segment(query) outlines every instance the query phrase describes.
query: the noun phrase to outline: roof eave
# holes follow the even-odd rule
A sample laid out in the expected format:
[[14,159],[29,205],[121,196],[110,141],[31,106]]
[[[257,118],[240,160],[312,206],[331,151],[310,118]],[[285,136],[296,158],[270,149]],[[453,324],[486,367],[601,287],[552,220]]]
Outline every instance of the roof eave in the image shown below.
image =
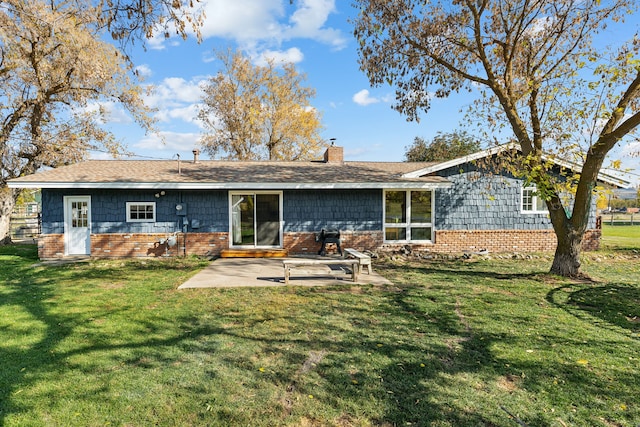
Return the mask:
[[[497,154],[505,150],[512,149],[519,149],[518,143],[509,143],[507,144],[498,146],[468,155],[433,165],[422,169],[407,173],[402,176],[405,178],[418,178],[453,167]],[[633,184],[629,181],[600,171],[597,178],[600,181],[621,188],[628,188]],[[559,166],[567,168],[577,173],[581,173],[580,165],[564,160],[543,155],[543,160],[550,160]]]
[[516,148],[519,146],[513,142],[508,144],[494,147],[451,160],[436,164],[422,169],[407,173],[402,176],[405,178],[417,178],[436,172],[443,170],[493,155],[508,149]]
[[451,188],[452,182],[421,182],[417,181],[407,182],[372,182],[336,183],[270,183],[258,182],[236,183],[186,183],[164,182],[57,182],[27,182],[13,181],[8,183],[10,188],[70,189],[148,189],[153,190],[157,189],[186,190],[243,190],[247,189],[258,190],[321,189],[385,189],[389,188],[408,189],[428,189]]

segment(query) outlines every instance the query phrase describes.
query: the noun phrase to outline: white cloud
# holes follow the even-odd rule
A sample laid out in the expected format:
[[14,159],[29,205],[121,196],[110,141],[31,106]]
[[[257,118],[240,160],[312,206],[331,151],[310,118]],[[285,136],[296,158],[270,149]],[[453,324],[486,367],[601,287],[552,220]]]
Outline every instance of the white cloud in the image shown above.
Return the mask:
[[380,100],[374,97],[371,97],[369,91],[365,89],[363,89],[355,94],[352,98],[353,102],[354,102],[359,105],[364,106],[380,102]]
[[157,109],[155,116],[160,122],[169,122],[174,119],[179,119],[185,122],[201,126],[197,119],[198,110],[201,103],[202,89],[201,85],[206,79],[199,77],[188,81],[182,78],[174,77],[163,79],[160,83],[155,85],[150,95],[146,97],[145,101],[149,106]]
[[161,132],[143,137],[143,138],[132,146],[136,148],[147,150],[152,152],[151,157],[155,153],[159,157],[166,157],[166,153],[172,153],[190,151],[198,147],[198,141],[200,137],[200,133],[187,132],[183,133],[167,131],[161,131]]
[[119,124],[128,124],[133,122],[132,118],[129,115],[119,104],[113,101],[106,101],[102,102],[97,102],[89,103],[84,109],[84,111],[96,115],[96,120],[102,124],[106,123]]
[[190,104],[183,107],[161,110],[158,112],[157,117],[161,122],[170,122],[175,119],[181,120],[187,123],[194,124],[203,130],[202,122],[198,118],[198,113],[200,108],[200,104]]
[[144,64],[135,67],[135,71],[140,77],[144,78],[152,76],[153,73],[151,69],[148,65]]
[[300,37],[314,39],[320,42],[331,45],[338,49],[345,47],[347,41],[339,30],[324,27],[329,15],[336,12],[334,0],[300,0],[300,7],[290,16],[289,21],[292,25],[285,34],[289,38],[295,38]]
[[279,29],[278,19],[284,15],[284,6],[282,0],[205,0],[202,4],[206,18],[201,29],[203,38],[217,37],[230,38],[239,42],[277,36]]
[[257,65],[263,66],[267,64],[267,59],[273,60],[275,64],[288,63],[298,63],[302,61],[304,57],[303,53],[299,49],[294,47],[289,49],[285,51],[278,51],[268,50],[264,51],[260,54],[258,58],[254,59],[254,63]]
[[[289,0],[204,0],[196,4],[206,15],[200,30],[203,40],[216,37],[233,40],[245,49],[256,49],[256,46],[279,47],[283,42],[301,38],[315,40],[321,43],[330,45],[337,49],[345,48],[348,40],[340,30],[325,26],[330,15],[336,13],[335,0],[298,0],[290,4]],[[168,40],[162,34],[158,34],[148,41],[150,49],[163,49],[166,43],[179,43],[177,36]]]
[[155,100],[156,102],[155,106],[159,106],[168,101],[172,103],[194,103],[200,101],[202,94],[201,84],[205,79],[197,79],[188,81],[180,77],[170,77],[163,79],[162,82],[154,87],[153,93],[151,101]]
[[624,156],[635,157],[639,157],[640,155],[640,140],[636,140],[627,144],[622,147],[622,152]]

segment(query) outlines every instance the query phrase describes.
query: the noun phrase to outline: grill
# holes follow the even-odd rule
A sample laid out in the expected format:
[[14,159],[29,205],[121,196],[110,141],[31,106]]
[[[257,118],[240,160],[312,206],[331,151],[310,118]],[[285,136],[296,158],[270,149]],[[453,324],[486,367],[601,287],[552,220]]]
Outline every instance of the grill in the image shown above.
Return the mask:
[[326,255],[326,243],[332,243],[336,245],[339,254],[342,255],[341,245],[340,238],[340,231],[332,229],[327,230],[323,228],[316,236],[316,241],[321,242],[321,247],[318,253],[323,256]]

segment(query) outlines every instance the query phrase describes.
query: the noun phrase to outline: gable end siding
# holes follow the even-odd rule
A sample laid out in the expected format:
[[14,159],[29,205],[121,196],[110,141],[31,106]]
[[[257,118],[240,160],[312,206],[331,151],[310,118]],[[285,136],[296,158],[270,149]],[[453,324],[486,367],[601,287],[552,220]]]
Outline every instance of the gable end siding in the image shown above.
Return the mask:
[[[439,175],[448,178],[453,184],[452,188],[436,191],[436,230],[549,230],[553,229],[548,213],[526,214],[521,213],[521,198],[523,181],[507,174],[501,175],[491,175],[478,170],[474,165],[467,164],[461,166],[439,171]],[[592,201],[592,205],[588,228],[595,228],[596,197]]]

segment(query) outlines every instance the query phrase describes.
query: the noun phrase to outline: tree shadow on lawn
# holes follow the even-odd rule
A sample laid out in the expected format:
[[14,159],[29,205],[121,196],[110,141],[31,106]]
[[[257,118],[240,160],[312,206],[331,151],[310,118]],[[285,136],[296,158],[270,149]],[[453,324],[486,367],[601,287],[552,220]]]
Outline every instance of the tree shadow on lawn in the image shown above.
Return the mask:
[[[124,315],[131,307],[115,309],[106,303],[100,311],[91,306],[80,312],[75,306],[71,313],[58,310],[55,314],[50,308],[63,306],[65,302],[57,300],[59,296],[56,291],[60,285],[51,275],[52,271],[65,271],[69,266],[46,267],[46,270],[34,268],[35,254],[25,252],[24,257],[7,261],[2,265],[11,276],[0,274],[0,279],[5,283],[0,288],[0,307],[10,307],[12,315],[6,318],[5,326],[0,331],[7,333],[7,340],[14,340],[0,347],[0,358],[2,365],[0,376],[0,426],[4,426],[11,415],[32,410],[23,401],[19,402],[13,397],[38,384],[42,377],[54,372],[63,373],[79,369],[90,369],[90,367],[79,367],[68,360],[74,356],[91,354],[92,352],[141,349],[144,354],[152,353],[153,362],[169,363],[174,360],[163,360],[162,351],[154,352],[148,350],[177,345],[194,337],[190,331],[163,339],[150,338],[142,332],[139,340],[111,344],[101,336],[97,326],[94,331],[88,324],[102,317]],[[100,278],[107,284],[116,284],[127,278],[125,273],[117,268],[88,268],[84,266],[75,271],[65,273],[65,283],[80,283],[84,280]],[[84,343],[67,350],[60,350],[61,343],[73,335],[79,327],[85,328]],[[142,263],[140,267],[158,270],[180,268],[170,265],[146,265]],[[150,332],[158,326],[150,322],[141,322],[140,327]],[[54,390],[38,392],[45,398],[55,401]],[[130,360],[120,360],[125,363],[139,363],[140,357],[134,357]],[[96,383],[96,391],[101,387]]]
[[[312,305],[302,318],[286,312],[273,318],[292,329],[303,325],[310,338],[298,333],[276,334],[263,326],[268,317],[255,317],[250,306],[235,314],[216,313],[216,318],[178,315],[171,321],[191,328],[162,339],[141,336],[139,340],[114,344],[96,342],[64,352],[58,351],[57,346],[91,317],[100,318],[100,313],[52,313],[47,301],[55,296],[56,282],[41,282],[38,270],[26,263],[11,267],[19,281],[7,283],[0,305],[19,307],[43,324],[41,338],[33,344],[0,348],[3,364],[0,384],[0,426],[10,414],[31,409],[11,401],[17,390],[33,387],[46,372],[54,371],[65,372],[79,368],[68,364],[69,356],[107,350],[140,349],[141,356],[156,348],[147,358],[133,356],[126,363],[154,366],[170,364],[176,360],[162,352],[163,348],[177,346],[207,354],[216,354],[218,342],[214,337],[224,337],[258,343],[262,354],[277,354],[286,360],[288,369],[271,373],[261,373],[252,354],[229,351],[220,356],[221,362],[235,366],[257,385],[266,374],[281,392],[281,399],[272,405],[280,405],[284,424],[300,419],[315,419],[321,424],[331,424],[337,421],[302,411],[309,409],[287,401],[290,394],[315,395],[322,404],[343,413],[344,422],[365,420],[377,425],[408,425],[419,426],[432,424],[459,425],[510,426],[515,424],[501,406],[520,416],[529,425],[549,425],[550,419],[539,410],[555,400],[554,389],[547,385],[554,378],[563,378],[566,388],[576,387],[582,390],[573,405],[589,407],[593,395],[621,399],[605,380],[586,370],[549,361],[535,364],[526,361],[506,360],[496,356],[492,347],[496,344],[509,345],[515,337],[474,327],[454,301],[430,302],[419,286],[405,285],[399,288],[382,288],[351,286],[299,289],[284,289],[280,292],[299,292]],[[116,282],[122,279],[122,271],[116,269],[78,270],[76,280],[86,275]],[[357,295],[349,299],[338,297],[349,291],[376,293],[377,306],[363,305]],[[250,423],[252,412],[231,413],[232,409],[220,407],[220,417],[236,417]],[[500,280],[515,276],[474,271],[464,273]],[[481,395],[482,399],[464,400],[469,391]],[[627,387],[640,381],[636,375],[626,379]],[[216,375],[212,366],[203,366],[206,375]],[[525,402],[538,396],[540,400],[530,406]],[[152,329],[159,326],[151,322],[143,328]],[[335,305],[316,304],[327,302],[327,295]],[[196,386],[194,393],[200,394],[205,391]],[[326,335],[313,334],[313,330],[323,331]],[[307,364],[315,358],[313,370]],[[274,290],[252,290],[256,293]]]
[[[516,413],[530,426],[554,424],[559,416],[570,423],[572,414],[552,414],[553,407],[569,412],[574,409],[588,412],[595,396],[623,402],[629,401],[629,396],[610,387],[607,379],[573,364],[562,363],[557,359],[535,360],[525,357],[510,359],[497,356],[493,346],[519,346],[517,337],[472,326],[465,318],[465,314],[454,305],[431,306],[428,315],[420,301],[424,296],[417,287],[385,291],[376,288],[364,289],[363,293],[378,292],[385,294],[384,302],[373,307],[347,303],[337,306],[319,306],[306,318],[308,330],[324,328],[326,335],[295,339],[285,334],[277,336],[259,328],[267,319],[254,319],[253,323],[227,328],[223,334],[260,343],[262,354],[283,357],[289,370],[259,374],[259,364],[248,355],[235,354],[224,361],[247,371],[247,376],[270,376],[270,380],[281,392],[280,410],[284,421],[306,419],[321,425],[342,422],[347,425],[370,422],[376,425],[403,425],[510,426],[516,423],[507,412]],[[314,396],[317,401],[339,413],[340,422],[307,412],[291,403],[298,401],[292,393],[299,397]],[[310,295],[347,294],[357,286],[308,289],[301,291]],[[640,381],[640,377],[633,375],[623,380],[627,391]],[[196,335],[216,334],[218,330],[208,330],[209,326],[201,325]],[[299,324],[305,320],[287,313],[290,324]],[[314,358],[316,366],[311,370],[303,368]],[[570,393],[567,401],[567,390],[581,390],[577,395]],[[337,311],[349,319],[335,319]],[[553,386],[555,380],[563,385]]]
[[532,266],[523,263],[517,272],[499,272],[494,269],[484,269],[472,262],[456,260],[455,261],[445,260],[436,261],[432,260],[424,261],[411,261],[405,264],[401,264],[385,262],[379,264],[387,274],[394,276],[390,280],[395,283],[398,282],[406,282],[403,278],[407,273],[418,274],[424,277],[435,276],[455,277],[459,279],[506,280],[534,280],[540,275],[548,274],[548,272]]
[[582,320],[592,323],[594,318],[602,320],[597,326],[611,329],[622,328],[636,333],[640,332],[640,287],[626,284],[606,284],[600,285],[586,284],[572,284],[552,289],[547,295],[547,300],[551,303]]

